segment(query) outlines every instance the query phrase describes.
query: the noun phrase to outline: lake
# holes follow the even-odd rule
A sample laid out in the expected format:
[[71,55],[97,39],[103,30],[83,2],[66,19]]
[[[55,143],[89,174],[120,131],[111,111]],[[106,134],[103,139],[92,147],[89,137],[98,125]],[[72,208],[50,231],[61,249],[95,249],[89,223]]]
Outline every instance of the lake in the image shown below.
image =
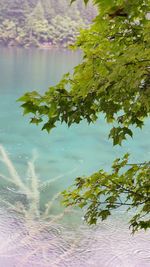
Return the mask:
[[[68,128],[65,124],[59,125],[49,134],[41,131],[39,127],[29,124],[29,116],[24,118],[20,104],[16,100],[27,91],[36,90],[42,94],[51,85],[56,84],[64,73],[72,71],[74,66],[80,62],[82,56],[80,52],[73,52],[65,50],[53,50],[0,48],[0,168],[0,194],[1,198],[0,215],[0,267],[26,266],[55,267],[55,266],[94,267],[146,267],[150,266],[150,261],[148,248],[150,248],[149,233],[140,232],[132,236],[127,225],[128,216],[122,212],[115,213],[106,223],[100,223],[95,227],[88,227],[83,220],[83,213],[77,210],[65,212],[60,202],[58,193],[73,183],[73,179],[78,176],[90,174],[102,168],[109,170],[111,163],[116,157],[121,156],[127,152],[132,153],[131,162],[149,161],[150,155],[150,140],[149,136],[150,122],[147,120],[143,130],[135,129],[134,137],[125,142],[122,147],[114,147],[108,137],[110,127],[106,123],[102,115],[94,125],[89,125],[85,122]],[[41,217],[40,221],[32,216],[36,211]],[[49,205],[45,213],[45,202]],[[26,203],[30,200],[32,205]],[[35,196],[33,200],[31,193]],[[40,198],[40,203],[36,200]],[[27,184],[26,188],[22,187]],[[46,214],[50,211],[50,215]]]

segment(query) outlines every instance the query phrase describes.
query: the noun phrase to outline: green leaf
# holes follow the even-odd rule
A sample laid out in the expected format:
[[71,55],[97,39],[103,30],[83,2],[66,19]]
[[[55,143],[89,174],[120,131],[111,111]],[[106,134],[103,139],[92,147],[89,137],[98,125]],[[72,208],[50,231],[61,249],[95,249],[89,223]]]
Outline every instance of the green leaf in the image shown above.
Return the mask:
[[55,124],[53,122],[49,121],[50,122],[45,123],[42,129],[42,130],[46,130],[49,134],[50,132],[54,127],[55,129]]

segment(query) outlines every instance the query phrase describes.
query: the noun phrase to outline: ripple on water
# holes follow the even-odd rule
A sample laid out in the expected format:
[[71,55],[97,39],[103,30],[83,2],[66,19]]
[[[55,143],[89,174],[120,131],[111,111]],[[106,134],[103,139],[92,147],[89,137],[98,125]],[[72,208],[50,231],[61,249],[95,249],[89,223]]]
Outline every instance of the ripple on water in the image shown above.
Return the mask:
[[64,227],[60,225],[52,225],[48,223],[32,221],[25,222],[17,217],[7,214],[7,212],[0,210],[0,232],[0,267],[80,267],[150,267],[150,238],[150,232],[139,232],[133,236],[131,235],[125,222],[120,218],[113,217],[104,223],[100,223],[97,227],[80,226],[75,230]]

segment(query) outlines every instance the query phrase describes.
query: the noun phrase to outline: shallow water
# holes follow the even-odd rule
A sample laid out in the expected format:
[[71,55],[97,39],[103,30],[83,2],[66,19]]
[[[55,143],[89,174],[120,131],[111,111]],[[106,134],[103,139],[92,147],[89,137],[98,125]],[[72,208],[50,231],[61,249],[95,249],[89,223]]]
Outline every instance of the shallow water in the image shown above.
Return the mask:
[[[47,267],[77,267],[75,266],[89,267],[149,267],[150,260],[150,256],[149,252],[150,244],[149,234],[142,232],[137,233],[135,236],[131,236],[129,233],[127,224],[122,220],[122,216],[115,215],[115,216],[104,223],[100,223],[97,227],[91,228],[84,226],[73,229],[56,224],[54,229],[48,225],[43,226],[43,222],[34,222],[34,225],[30,224],[26,225],[25,222],[11,216],[0,210],[1,220],[0,227],[1,229],[0,244],[0,266],[3,267],[9,266],[28,267],[32,266]],[[6,231],[6,226],[7,228],[7,234]]]
[[[26,166],[33,151],[38,158],[34,165],[39,178],[43,181],[51,179],[57,180],[43,192],[42,199],[43,202],[52,197],[58,192],[72,183],[74,177],[81,175],[88,175],[101,168],[108,169],[112,161],[116,156],[120,156],[127,152],[133,151],[131,161],[140,161],[149,160],[150,154],[149,146],[150,142],[149,135],[150,123],[147,121],[143,131],[135,130],[134,139],[126,141],[121,149],[117,147],[113,148],[111,141],[107,139],[109,128],[102,117],[95,125],[87,125],[86,121],[79,125],[75,125],[68,129],[65,125],[60,125],[49,135],[45,132],[41,132],[39,128],[28,123],[28,118],[22,117],[21,110],[15,100],[28,90],[37,90],[40,92],[44,92],[50,84],[55,84],[60,78],[62,74],[69,71],[80,61],[81,55],[79,52],[73,52],[62,50],[38,50],[4,49],[0,48],[0,55],[0,142],[6,149],[12,161],[23,180],[26,180]],[[127,219],[121,214],[117,214],[107,222],[100,225],[93,229],[79,223],[82,213],[66,217],[65,223],[60,221],[50,227],[46,225],[44,229],[36,232],[35,229],[41,229],[41,224],[47,223],[42,221],[28,221],[14,213],[9,214],[7,210],[3,208],[0,211],[0,267],[27,266],[53,267],[58,266],[70,266],[119,267],[146,267],[150,266],[149,250],[150,245],[149,240],[149,234],[141,232],[135,235],[135,237],[131,236],[126,223]],[[52,210],[54,214],[62,210],[56,202]],[[8,174],[4,164],[0,163],[0,172]],[[1,183],[1,194],[8,195],[8,187],[5,193],[5,188]],[[9,192],[10,197],[14,198],[14,194]]]

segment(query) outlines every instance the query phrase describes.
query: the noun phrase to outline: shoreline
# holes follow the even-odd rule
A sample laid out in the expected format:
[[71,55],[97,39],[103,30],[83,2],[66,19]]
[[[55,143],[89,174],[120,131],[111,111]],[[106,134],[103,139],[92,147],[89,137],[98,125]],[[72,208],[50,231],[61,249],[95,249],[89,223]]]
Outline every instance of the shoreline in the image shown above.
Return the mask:
[[66,49],[68,50],[70,45],[72,44],[56,45],[46,45],[42,44],[44,45],[40,44],[39,46],[32,46],[28,45],[30,46],[26,45],[28,46],[14,45],[4,45],[0,44],[0,48],[12,48],[27,49],[40,49],[45,50],[60,49]]

